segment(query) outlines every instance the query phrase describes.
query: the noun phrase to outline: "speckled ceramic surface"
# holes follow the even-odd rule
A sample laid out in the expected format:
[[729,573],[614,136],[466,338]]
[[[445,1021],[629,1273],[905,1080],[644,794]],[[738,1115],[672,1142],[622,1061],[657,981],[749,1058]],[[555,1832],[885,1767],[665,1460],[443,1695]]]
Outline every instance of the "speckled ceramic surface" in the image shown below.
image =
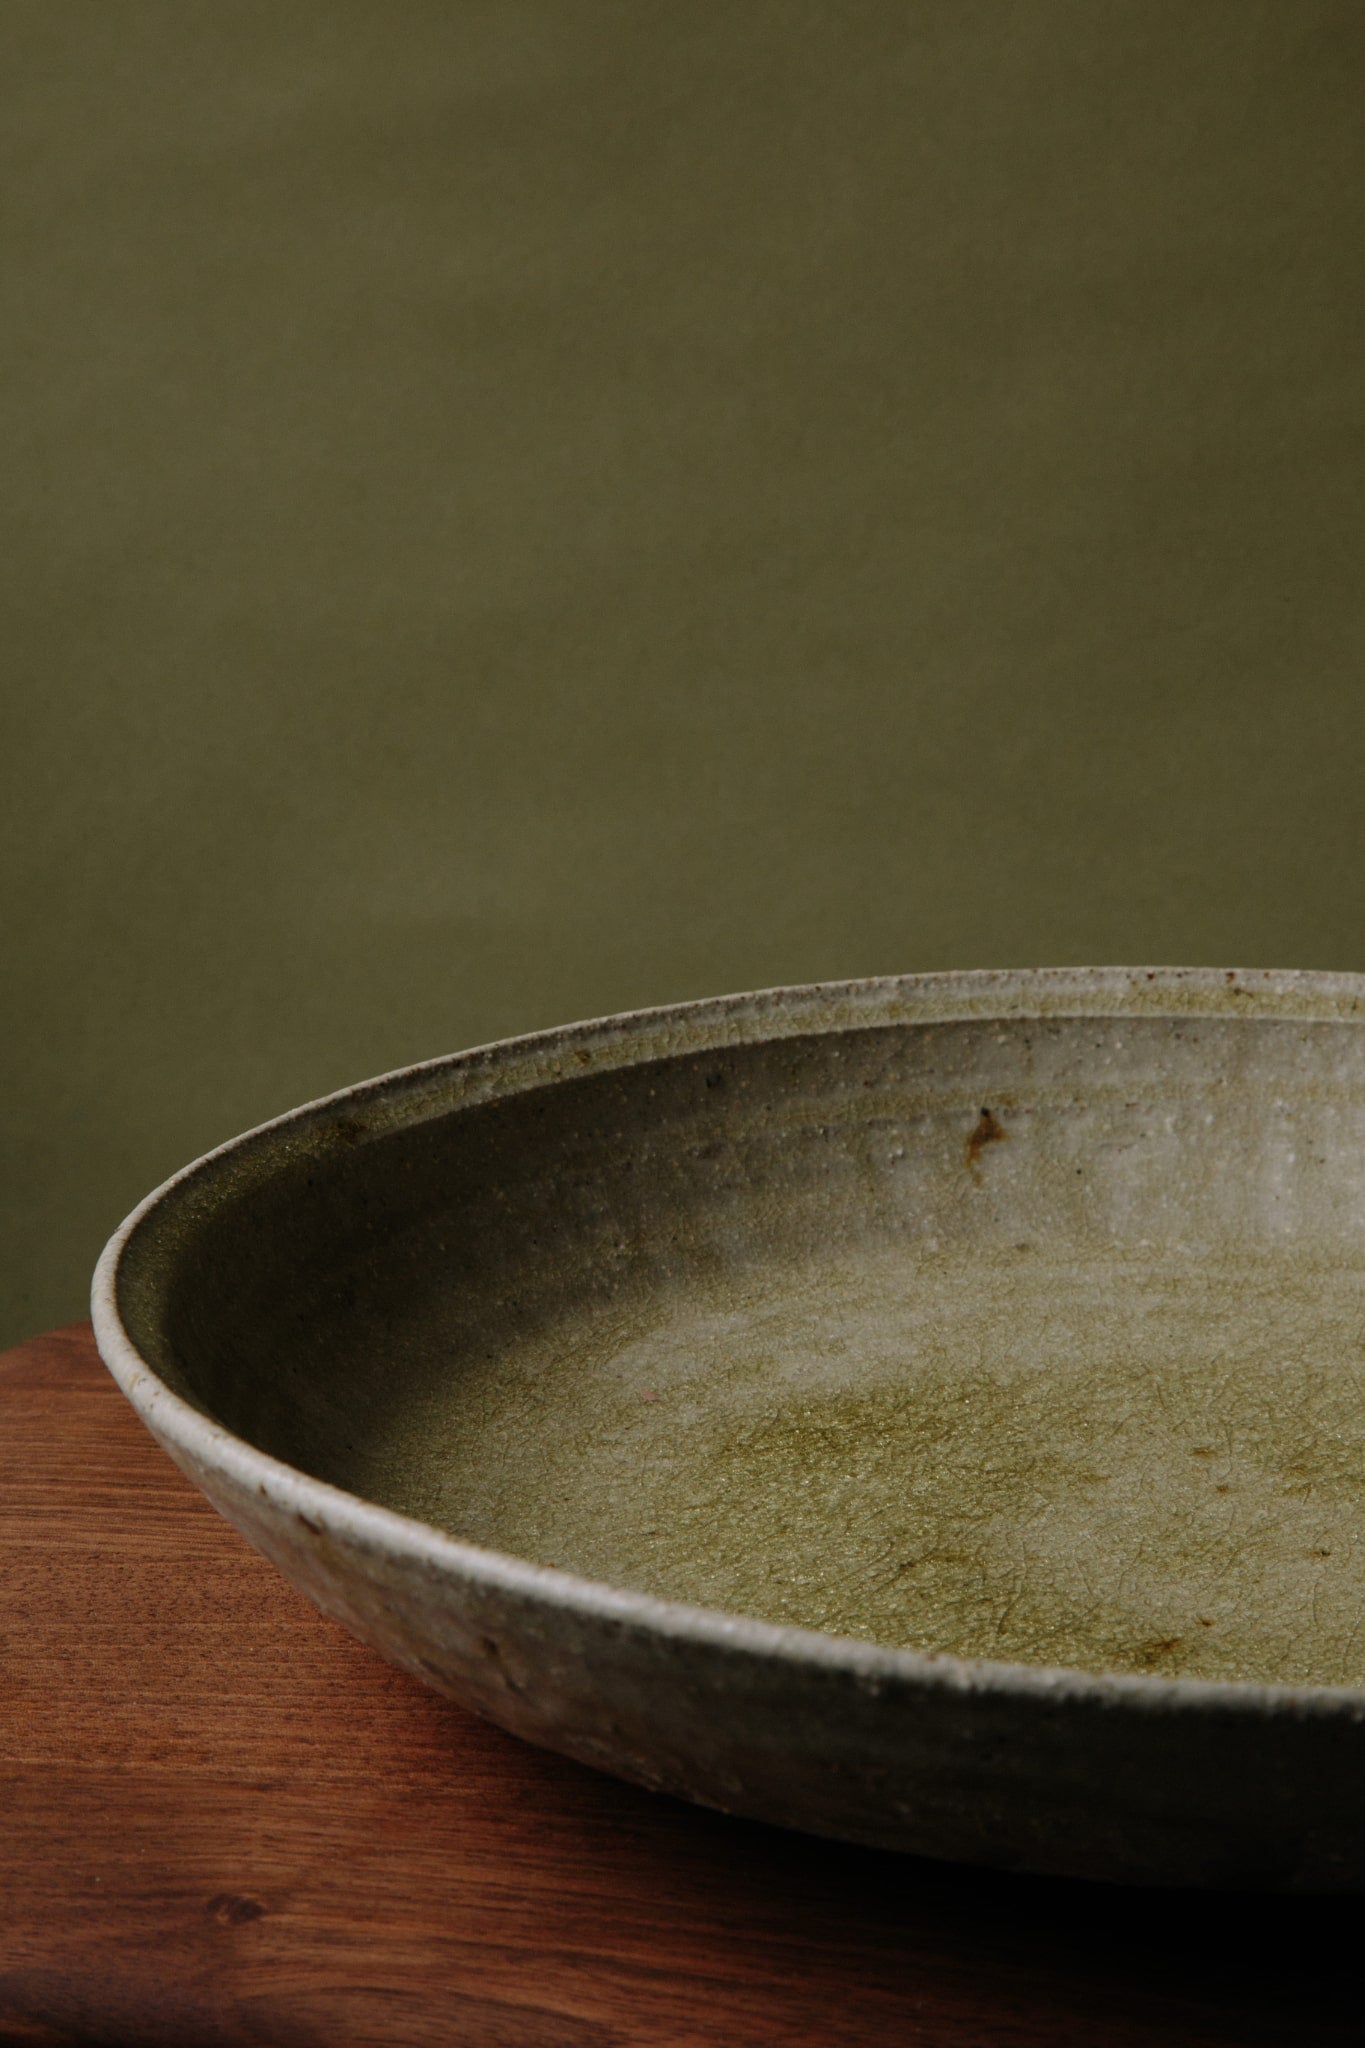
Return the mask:
[[109,1366],[171,1454],[296,1583],[384,1654],[527,1736],[633,1778],[766,1819],[934,1854],[1139,1881],[1335,1887],[1365,1883],[1365,981],[1336,976],[1180,970],[1054,971],[913,978],[770,992],[581,1025],[431,1063],[305,1108],[210,1155],[148,1200],[108,1247],[95,1284],[96,1331]]

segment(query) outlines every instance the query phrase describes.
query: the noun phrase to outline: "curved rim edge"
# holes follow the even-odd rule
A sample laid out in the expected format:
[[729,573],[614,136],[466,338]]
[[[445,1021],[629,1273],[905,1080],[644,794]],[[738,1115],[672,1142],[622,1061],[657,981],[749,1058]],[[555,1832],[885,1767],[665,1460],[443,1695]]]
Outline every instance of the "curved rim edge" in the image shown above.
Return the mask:
[[[655,1046],[623,1059],[611,1054],[677,1029],[686,1035],[708,1024],[738,1027],[706,1043],[721,1045],[851,1027],[859,1010],[883,1012],[880,1020],[946,1024],[1014,1017],[1206,1015],[1365,1022],[1365,975],[1299,970],[1106,967],[978,970],[791,985],[616,1013],[495,1041],[388,1072],[301,1104],[216,1146],[153,1189],[119,1225],[103,1249],[92,1279],[91,1316],[100,1357],[146,1427],[197,1466],[220,1470],[244,1490],[283,1512],[303,1513],[355,1549],[394,1554],[442,1579],[449,1576],[645,1631],[846,1675],[870,1691],[892,1681],[932,1689],[1154,1711],[1218,1709],[1252,1716],[1365,1720],[1365,1686],[1309,1685],[1098,1672],[901,1649],[660,1598],[475,1545],[319,1479],[251,1445],[177,1396],[139,1351],[122,1322],[117,1300],[120,1264],[130,1242],[168,1198],[236,1152],[360,1101],[419,1090],[424,1081],[480,1069],[492,1078],[544,1055],[576,1056],[575,1076],[660,1056]],[[744,1027],[777,1019],[790,1027],[778,1032]],[[539,1081],[529,1078],[490,1095],[512,1095]]]

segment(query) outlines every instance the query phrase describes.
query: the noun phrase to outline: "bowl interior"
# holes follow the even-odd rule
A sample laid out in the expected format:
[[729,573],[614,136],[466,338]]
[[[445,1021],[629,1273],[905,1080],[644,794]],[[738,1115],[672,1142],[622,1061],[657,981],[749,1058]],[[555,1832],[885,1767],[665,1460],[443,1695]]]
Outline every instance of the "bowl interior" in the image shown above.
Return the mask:
[[894,1645],[1079,1668],[1309,1683],[1365,1683],[1365,1038],[1356,1025],[1279,1017],[1116,1016],[883,1025],[682,1055],[545,1085],[387,1131],[360,1111],[265,1141],[268,1169],[209,1168],[157,1241],[163,1276],[140,1330],[135,1260],[124,1310],[131,1333],[179,1389],[238,1434],[311,1474],[479,1543],[629,1588]]

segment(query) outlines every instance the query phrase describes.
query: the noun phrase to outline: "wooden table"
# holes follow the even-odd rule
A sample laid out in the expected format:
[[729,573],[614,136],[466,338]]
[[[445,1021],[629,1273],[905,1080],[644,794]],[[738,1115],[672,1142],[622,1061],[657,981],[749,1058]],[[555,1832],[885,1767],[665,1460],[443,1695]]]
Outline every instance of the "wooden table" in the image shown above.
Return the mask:
[[1357,1901],[1153,1894],[983,1874],[843,1847],[727,1819],[625,1786],[514,1740],[390,1670],[308,1606],[191,1489],[146,1435],[101,1368],[86,1326],[39,1337],[0,1359],[0,2041],[35,2044],[267,2044],[271,2047],[625,2048],[625,2044],[871,2043],[1070,2046],[1365,2043],[1363,1905]]

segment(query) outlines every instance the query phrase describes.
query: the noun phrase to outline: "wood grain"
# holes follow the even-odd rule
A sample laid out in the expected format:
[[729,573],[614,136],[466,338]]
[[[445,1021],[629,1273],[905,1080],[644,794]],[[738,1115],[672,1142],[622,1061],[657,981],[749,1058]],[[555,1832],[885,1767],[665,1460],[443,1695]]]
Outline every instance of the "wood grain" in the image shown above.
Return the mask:
[[190,1488],[145,1434],[99,1365],[87,1327],[39,1338],[0,1357],[0,2041],[33,2044],[265,2044],[277,2048],[474,2044],[474,2048],[692,2048],[692,2044],[869,2043],[1217,2048],[1362,2042],[1362,1906],[1358,1901],[1144,1894],[967,1872],[791,1836],[653,1797],[521,1744],[392,1672],[301,1601]]

